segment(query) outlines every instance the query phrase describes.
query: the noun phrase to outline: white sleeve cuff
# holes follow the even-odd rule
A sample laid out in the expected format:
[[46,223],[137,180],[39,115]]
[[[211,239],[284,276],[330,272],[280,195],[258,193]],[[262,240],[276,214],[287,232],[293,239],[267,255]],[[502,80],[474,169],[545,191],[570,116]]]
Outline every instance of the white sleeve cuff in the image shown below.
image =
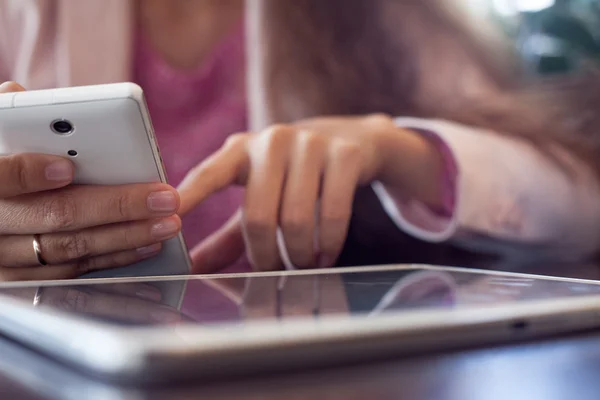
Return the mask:
[[455,211],[450,218],[444,218],[437,215],[433,212],[425,205],[415,201],[408,202],[401,207],[395,199],[390,195],[381,182],[373,182],[371,186],[382,205],[384,210],[399,229],[416,238],[422,240],[429,242],[437,243],[446,241],[453,237],[457,230],[458,222],[457,214]]
[[[422,203],[411,199],[400,199],[390,194],[381,182],[375,182],[371,185],[374,191],[386,212],[399,229],[416,238],[430,242],[445,242],[454,236],[458,228],[458,216],[460,172],[457,171],[455,186],[453,190],[455,198],[451,216],[445,217],[438,214]],[[394,121],[398,127],[412,129],[418,133],[420,129],[424,137],[431,139],[439,145],[443,146],[445,152],[451,152],[446,156],[451,158],[453,163],[457,163],[455,154],[441,133],[446,128],[437,121],[417,118],[398,118]]]

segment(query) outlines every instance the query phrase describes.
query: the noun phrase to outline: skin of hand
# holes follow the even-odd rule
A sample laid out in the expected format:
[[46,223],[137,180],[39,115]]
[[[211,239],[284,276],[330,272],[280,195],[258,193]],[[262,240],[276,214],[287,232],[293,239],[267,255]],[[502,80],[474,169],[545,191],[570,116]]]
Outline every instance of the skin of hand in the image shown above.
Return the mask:
[[[15,154],[0,157],[0,281],[64,279],[73,278],[91,271],[128,265],[157,254],[161,248],[161,242],[176,236],[181,228],[181,221],[177,213],[180,202],[178,192],[168,185],[160,183],[138,184],[115,186],[98,186],[72,185],[75,167],[70,160],[58,156],[38,154]],[[33,237],[40,234],[41,253],[48,265],[40,267],[33,248]],[[21,86],[11,81],[0,85],[0,93],[23,91]]]
[[443,169],[443,160],[433,144],[415,132],[397,127],[392,118],[385,115],[370,115],[358,117],[325,117],[301,121],[293,124],[273,126],[259,133],[245,133],[232,135],[222,148],[191,171],[178,189],[181,197],[180,215],[185,214],[212,194],[234,184],[245,186],[246,192],[243,206],[224,226],[192,251],[195,272],[208,273],[217,271],[235,261],[246,251],[254,269],[263,271],[281,269],[282,262],[277,243],[277,229],[281,229],[288,254],[294,266],[301,268],[319,267],[324,268],[333,266],[341,251],[345,240],[352,211],[354,194],[357,188],[378,181],[391,191],[423,202],[434,207],[440,205],[441,198],[440,185]]

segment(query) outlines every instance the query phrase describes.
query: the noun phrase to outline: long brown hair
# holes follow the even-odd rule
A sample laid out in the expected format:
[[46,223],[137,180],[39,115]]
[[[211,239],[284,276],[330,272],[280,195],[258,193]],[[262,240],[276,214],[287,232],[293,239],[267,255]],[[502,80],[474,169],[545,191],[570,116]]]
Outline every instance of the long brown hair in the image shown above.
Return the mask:
[[476,21],[459,7],[459,0],[250,0],[250,58],[251,78],[255,80],[250,91],[253,122],[259,126],[275,122],[286,122],[318,115],[344,115],[383,112],[391,115],[446,119],[523,138],[543,148],[551,147],[553,143],[564,145],[600,172],[600,112],[600,79],[597,74],[533,82],[523,80],[517,59],[511,47],[491,25]]

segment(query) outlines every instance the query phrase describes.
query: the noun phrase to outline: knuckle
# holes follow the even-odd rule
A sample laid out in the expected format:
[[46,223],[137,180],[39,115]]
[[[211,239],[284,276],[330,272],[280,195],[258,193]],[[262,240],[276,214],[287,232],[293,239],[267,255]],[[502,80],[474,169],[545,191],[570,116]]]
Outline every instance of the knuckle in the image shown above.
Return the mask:
[[345,161],[352,161],[360,157],[361,153],[361,146],[357,143],[345,141],[339,141],[334,144],[332,151],[335,157]]
[[16,157],[13,162],[14,164],[16,180],[19,188],[24,192],[29,191],[30,187],[30,180],[29,178],[27,164],[24,158],[20,157]]
[[289,131],[293,129],[290,125],[284,124],[274,124],[270,126],[263,132],[263,134],[276,136],[280,135],[284,135],[288,133]]
[[375,123],[379,123],[388,122],[391,118],[384,113],[372,113],[367,116],[368,120],[371,122]]
[[124,193],[120,193],[120,194],[111,199],[110,209],[112,209],[116,211],[118,215],[118,218],[122,220],[126,220],[130,218],[131,214],[131,210],[133,209],[133,203],[132,199],[128,194]]
[[274,125],[270,127],[262,133],[263,138],[267,141],[270,146],[277,148],[282,145],[288,142],[294,130],[291,126],[284,125],[278,124],[280,125]]
[[298,140],[304,149],[308,152],[315,152],[320,150],[324,148],[326,144],[325,138],[321,135],[312,131],[302,131],[299,135]]
[[245,146],[246,143],[249,135],[245,133],[236,133],[227,137],[227,139],[226,139],[223,147],[227,149],[235,148],[239,148],[240,147]]
[[91,252],[89,243],[88,239],[85,234],[80,232],[76,232],[71,234],[66,235],[59,239],[57,245],[58,249],[57,250],[58,254],[64,256],[68,260],[75,260],[83,258],[89,256]]
[[6,160],[7,162],[5,167],[8,173],[9,178],[11,182],[11,186],[13,186],[22,192],[28,192],[31,186],[28,171],[27,162],[25,158],[19,155],[7,156]]
[[380,113],[376,113],[367,116],[366,121],[367,126],[371,127],[374,129],[379,129],[383,127],[394,126],[394,122],[392,118],[386,114]]
[[75,200],[71,195],[64,193],[53,196],[53,198],[48,201],[42,209],[43,217],[51,228],[57,230],[64,230],[68,229],[74,225],[76,220],[76,204]]

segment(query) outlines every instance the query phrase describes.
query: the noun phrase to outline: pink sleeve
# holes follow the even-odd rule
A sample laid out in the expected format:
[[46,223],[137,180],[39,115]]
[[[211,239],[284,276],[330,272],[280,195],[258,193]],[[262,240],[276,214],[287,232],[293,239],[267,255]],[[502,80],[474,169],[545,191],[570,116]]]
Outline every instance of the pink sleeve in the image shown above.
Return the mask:
[[552,147],[553,158],[549,157],[528,142],[492,131],[463,125],[448,121],[411,118],[400,118],[396,120],[398,126],[420,132],[435,144],[445,161],[445,168],[438,182],[443,188],[442,210],[433,210],[422,203],[398,193],[391,193],[379,182],[374,182],[372,186],[384,209],[399,229],[421,240],[432,242],[439,242],[451,239],[461,246],[479,251],[484,246],[491,251],[505,254],[518,252],[511,244],[519,243],[524,255],[547,253],[560,258],[578,259],[597,253],[600,247],[600,182],[596,173],[586,164],[565,149],[558,146]]

